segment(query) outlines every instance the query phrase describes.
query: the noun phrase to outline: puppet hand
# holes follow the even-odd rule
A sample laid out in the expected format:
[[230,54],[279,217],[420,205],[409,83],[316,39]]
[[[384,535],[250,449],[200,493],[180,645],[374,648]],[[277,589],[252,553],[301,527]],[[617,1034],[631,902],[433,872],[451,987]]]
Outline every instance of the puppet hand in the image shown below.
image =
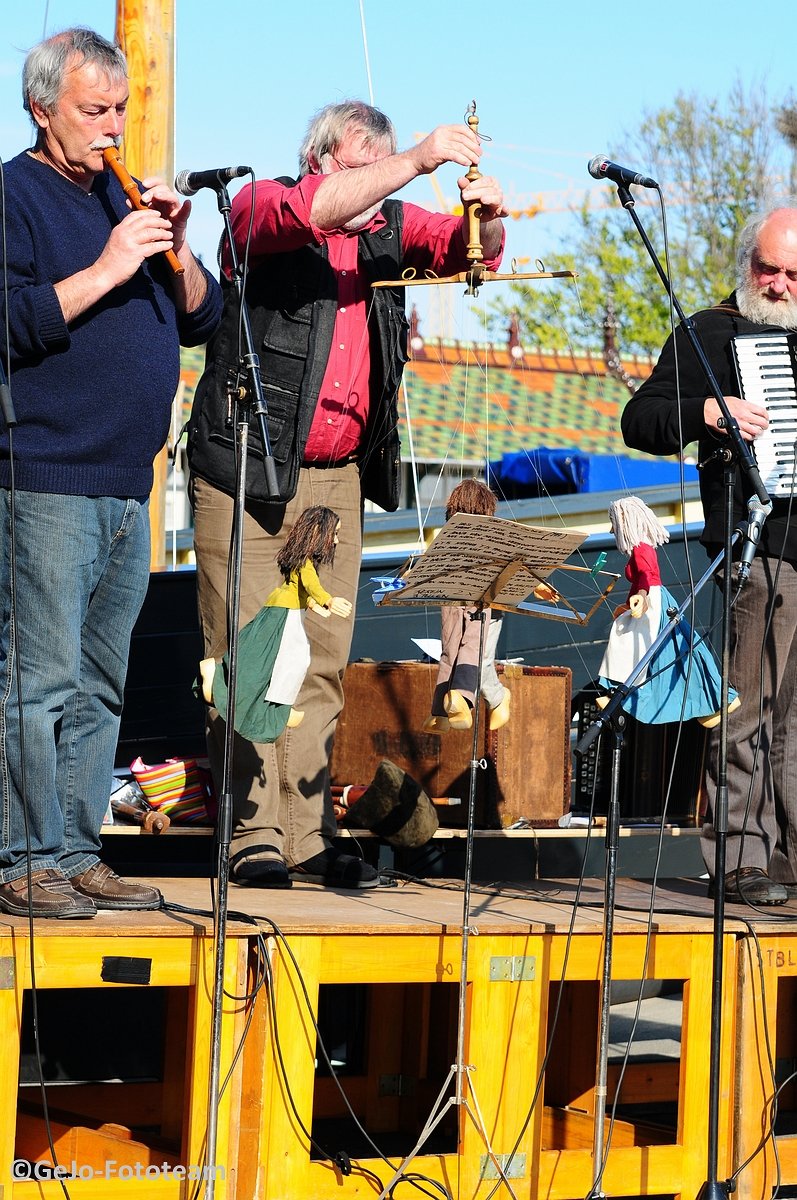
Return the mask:
[[534,586],[533,593],[535,598],[557,604],[561,597],[555,588],[546,582],[541,582]]
[[352,611],[352,602],[342,597],[334,597],[329,602],[328,611],[336,615],[345,618],[350,616]]
[[639,618],[646,612],[649,606],[646,592],[639,592],[629,597],[629,609],[632,617]]

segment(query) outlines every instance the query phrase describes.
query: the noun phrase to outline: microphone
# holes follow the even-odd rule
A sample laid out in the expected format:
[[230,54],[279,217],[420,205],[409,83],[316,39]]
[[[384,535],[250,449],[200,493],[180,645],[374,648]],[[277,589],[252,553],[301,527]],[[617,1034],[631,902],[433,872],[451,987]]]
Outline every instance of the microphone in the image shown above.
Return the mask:
[[649,188],[658,189],[659,185],[654,179],[635,172],[629,168],[621,166],[609,160],[603,155],[598,154],[588,162],[588,172],[595,179],[607,179],[622,187],[633,185]]
[[186,196],[192,196],[201,189],[206,187],[217,190],[229,181],[252,173],[252,168],[248,166],[237,166],[201,171],[182,171],[175,177],[174,186],[177,191]]
[[738,575],[738,583],[740,587],[748,580],[752,561],[759,544],[762,530],[766,519],[772,510],[772,502],[763,505],[756,495],[748,501],[748,520],[742,554],[739,562]]

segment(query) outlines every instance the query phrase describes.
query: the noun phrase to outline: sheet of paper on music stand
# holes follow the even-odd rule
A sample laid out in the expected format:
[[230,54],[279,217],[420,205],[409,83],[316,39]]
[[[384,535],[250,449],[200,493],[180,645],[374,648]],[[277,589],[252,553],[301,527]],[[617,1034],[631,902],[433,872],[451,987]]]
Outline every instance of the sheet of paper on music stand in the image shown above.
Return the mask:
[[454,604],[474,604],[479,602],[506,566],[521,560],[525,569],[518,570],[502,587],[494,599],[502,604],[517,605],[528,597],[538,579],[543,579],[566,560],[584,542],[586,534],[529,526],[493,517],[456,513],[442,528],[431,546],[413,565],[406,575],[406,586],[385,599],[382,603],[433,602],[443,601]]
[[442,654],[442,643],[441,639],[425,638],[411,638],[412,642],[420,649],[423,654],[437,662],[440,661]]

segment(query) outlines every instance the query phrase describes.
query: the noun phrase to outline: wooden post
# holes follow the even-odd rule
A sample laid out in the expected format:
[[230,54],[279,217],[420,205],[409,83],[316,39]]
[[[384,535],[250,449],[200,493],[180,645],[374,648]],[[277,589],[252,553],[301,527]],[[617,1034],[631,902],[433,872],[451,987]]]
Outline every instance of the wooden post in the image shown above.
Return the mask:
[[[174,135],[175,21],[173,0],[117,0],[116,38],[127,57],[130,85],[129,115],[121,152],[122,158],[131,174],[139,178],[156,175],[170,181],[174,176]],[[165,508],[167,465],[167,451],[164,447],[154,462],[154,484],[150,502],[151,554],[151,569],[162,569],[165,564]]]

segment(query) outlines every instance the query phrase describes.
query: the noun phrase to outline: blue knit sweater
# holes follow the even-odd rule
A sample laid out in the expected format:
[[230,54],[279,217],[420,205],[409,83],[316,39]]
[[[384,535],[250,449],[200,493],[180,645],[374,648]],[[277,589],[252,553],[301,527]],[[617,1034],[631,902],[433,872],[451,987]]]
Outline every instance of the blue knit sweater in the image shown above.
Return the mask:
[[[179,345],[201,345],[215,329],[222,309],[218,283],[209,274],[207,294],[198,309],[189,314],[177,313],[171,294],[170,271],[161,254],[147,261],[126,284],[116,288],[67,326],[53,285],[96,262],[112,229],[129,212],[120,183],[107,172],[97,176],[89,193],[25,152],[5,166],[8,308],[11,351],[9,378],[18,425],[14,432],[15,482],[21,490],[90,496],[145,497],[152,487],[152,464],[167,435],[171,405],[179,380]],[[0,486],[10,485],[8,435],[4,427],[0,432]],[[4,321],[4,298],[0,290],[0,322]]]

